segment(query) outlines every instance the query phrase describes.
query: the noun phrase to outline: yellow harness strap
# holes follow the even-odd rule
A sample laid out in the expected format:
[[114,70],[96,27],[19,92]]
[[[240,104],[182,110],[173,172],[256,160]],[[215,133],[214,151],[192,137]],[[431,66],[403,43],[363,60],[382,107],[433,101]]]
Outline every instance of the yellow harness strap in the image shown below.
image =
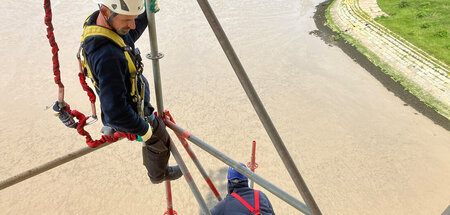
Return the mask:
[[[130,75],[131,89],[130,95],[133,97],[133,101],[136,102],[138,113],[141,117],[144,117],[144,101],[143,103],[145,92],[145,84],[141,75],[138,75],[137,69],[130,55],[131,48],[125,44],[124,39],[115,32],[107,28],[95,25],[87,25],[90,18],[90,15],[85,21],[83,26],[84,30],[81,39],[81,43],[79,52],[77,56],[81,57],[81,53],[83,57],[81,61],[81,65],[86,73],[86,74],[92,81],[97,90],[100,90],[98,83],[97,83],[89,66],[87,60],[85,53],[83,49],[83,44],[86,38],[93,36],[102,36],[108,38],[121,47],[122,50],[127,61]],[[140,80],[140,85],[138,88],[138,77]]]
[[[120,46],[124,53],[124,55],[127,61],[130,75],[131,89],[130,95],[133,97],[133,101],[137,103],[138,114],[142,117],[144,117],[144,104],[145,84],[143,80],[141,74],[137,75],[137,70],[136,66],[133,62],[129,53],[130,47],[126,45],[122,37],[121,37],[115,32],[107,28],[95,25],[87,25],[88,21],[89,21],[91,16],[88,16],[85,21],[83,26],[84,30],[81,39],[81,44],[79,52],[82,52],[83,58],[81,61],[82,67],[85,68],[87,75],[92,81],[95,87],[99,90],[100,89],[87,62],[87,59],[84,52],[83,48],[83,44],[86,38],[93,36],[102,36],[108,38]],[[138,77],[140,80],[140,85],[138,88]]]
[[[85,39],[91,36],[103,36],[109,38],[122,48],[124,51],[125,58],[127,59],[129,71],[131,76],[130,79],[132,85],[131,96],[133,96],[136,94],[136,90],[135,86],[137,85],[136,72],[136,67],[133,62],[129,54],[125,49],[127,46],[121,37],[116,33],[106,28],[100,26],[93,25],[89,26],[85,26],[83,34],[81,38],[81,43],[83,43]],[[88,77],[92,79],[95,87],[99,89],[98,85],[94,79],[92,72],[87,63],[86,57],[83,51],[83,56],[84,60],[82,62],[82,66],[86,68]],[[141,93],[144,94],[143,89]],[[143,94],[141,96],[143,99]]]

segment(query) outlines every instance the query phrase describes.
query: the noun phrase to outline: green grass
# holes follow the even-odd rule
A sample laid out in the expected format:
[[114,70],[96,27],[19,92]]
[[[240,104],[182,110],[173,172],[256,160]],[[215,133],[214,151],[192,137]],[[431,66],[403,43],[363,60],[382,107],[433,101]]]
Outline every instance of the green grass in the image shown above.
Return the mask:
[[376,21],[380,23],[430,54],[439,59],[448,65],[450,65],[450,0],[377,0],[378,3],[381,9],[390,16],[385,16],[377,17]]

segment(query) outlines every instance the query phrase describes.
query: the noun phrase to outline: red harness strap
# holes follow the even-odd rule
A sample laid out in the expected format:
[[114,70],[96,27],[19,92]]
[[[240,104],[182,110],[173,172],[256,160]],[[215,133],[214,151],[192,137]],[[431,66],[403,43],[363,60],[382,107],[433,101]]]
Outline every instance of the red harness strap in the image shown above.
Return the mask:
[[256,215],[260,215],[260,209],[259,196],[259,192],[256,190],[254,190],[255,202],[255,208],[254,208],[246,201],[240,196],[234,192],[230,194],[240,201],[243,205],[249,209],[252,214]]

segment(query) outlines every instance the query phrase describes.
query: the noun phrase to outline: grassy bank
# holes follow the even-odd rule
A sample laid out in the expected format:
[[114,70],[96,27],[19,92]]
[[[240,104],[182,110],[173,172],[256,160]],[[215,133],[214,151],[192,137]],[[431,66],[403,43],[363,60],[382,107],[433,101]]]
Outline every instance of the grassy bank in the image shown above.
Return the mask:
[[[377,55],[367,48],[356,39],[350,35],[342,31],[333,20],[330,11],[331,7],[335,4],[335,0],[334,0],[327,9],[325,15],[327,20],[326,25],[330,27],[337,34],[332,37],[336,39],[342,38],[346,40],[345,41],[353,46],[361,53],[366,56],[368,60],[381,69],[384,73],[388,75],[395,81],[399,83],[408,91],[415,96],[421,101],[439,113],[446,118],[450,120],[450,107],[444,104],[440,101],[435,98],[429,93],[412,81],[410,80],[402,73],[385,62]],[[446,52],[448,55],[449,51]]]
[[400,35],[404,38],[442,61],[450,66],[450,0],[377,0],[378,3],[381,9],[390,16],[377,17],[375,20]]

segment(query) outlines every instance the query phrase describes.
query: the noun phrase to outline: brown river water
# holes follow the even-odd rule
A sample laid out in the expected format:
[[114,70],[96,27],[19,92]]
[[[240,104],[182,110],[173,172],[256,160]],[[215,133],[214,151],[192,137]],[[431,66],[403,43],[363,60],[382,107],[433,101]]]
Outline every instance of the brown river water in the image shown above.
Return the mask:
[[[212,6],[259,95],[323,214],[441,214],[450,203],[450,132],[438,125],[389,91],[367,71],[337,47],[328,45],[319,38],[308,33],[317,29],[313,19],[315,6],[322,1],[280,1],[230,1],[210,1]],[[165,108],[170,110],[177,123],[219,150],[240,162],[250,162],[251,142],[257,141],[257,173],[297,198],[301,198],[211,30],[196,1],[160,1],[161,11],[156,14],[159,48],[166,56],[160,61]],[[51,111],[43,109],[56,100],[57,88],[53,81],[51,54],[43,21],[44,13],[42,1],[6,1],[0,5],[5,17],[0,33],[3,44],[1,51],[0,95],[0,181],[86,146],[83,138],[73,130],[64,127]],[[164,214],[166,206],[164,185],[151,185],[142,164],[141,145],[135,142],[121,141],[20,183],[0,191],[0,214]],[[63,81],[66,88],[66,100],[72,107],[85,113],[90,113],[89,100],[78,84],[78,66],[75,56],[78,46],[84,20],[97,6],[89,0],[75,1],[52,1],[55,35],[60,48],[59,56]],[[180,215],[200,214],[200,210],[184,179],[172,182],[174,208]],[[222,195],[226,194],[226,165],[191,143],[193,149]],[[217,202],[181,145],[177,145],[209,207],[213,207]],[[299,212],[256,184],[268,195],[277,214],[299,214]],[[143,53],[149,52],[148,32],[136,44]],[[87,129],[98,139],[101,125],[97,123]],[[152,81],[151,61],[145,60],[147,77]]]

